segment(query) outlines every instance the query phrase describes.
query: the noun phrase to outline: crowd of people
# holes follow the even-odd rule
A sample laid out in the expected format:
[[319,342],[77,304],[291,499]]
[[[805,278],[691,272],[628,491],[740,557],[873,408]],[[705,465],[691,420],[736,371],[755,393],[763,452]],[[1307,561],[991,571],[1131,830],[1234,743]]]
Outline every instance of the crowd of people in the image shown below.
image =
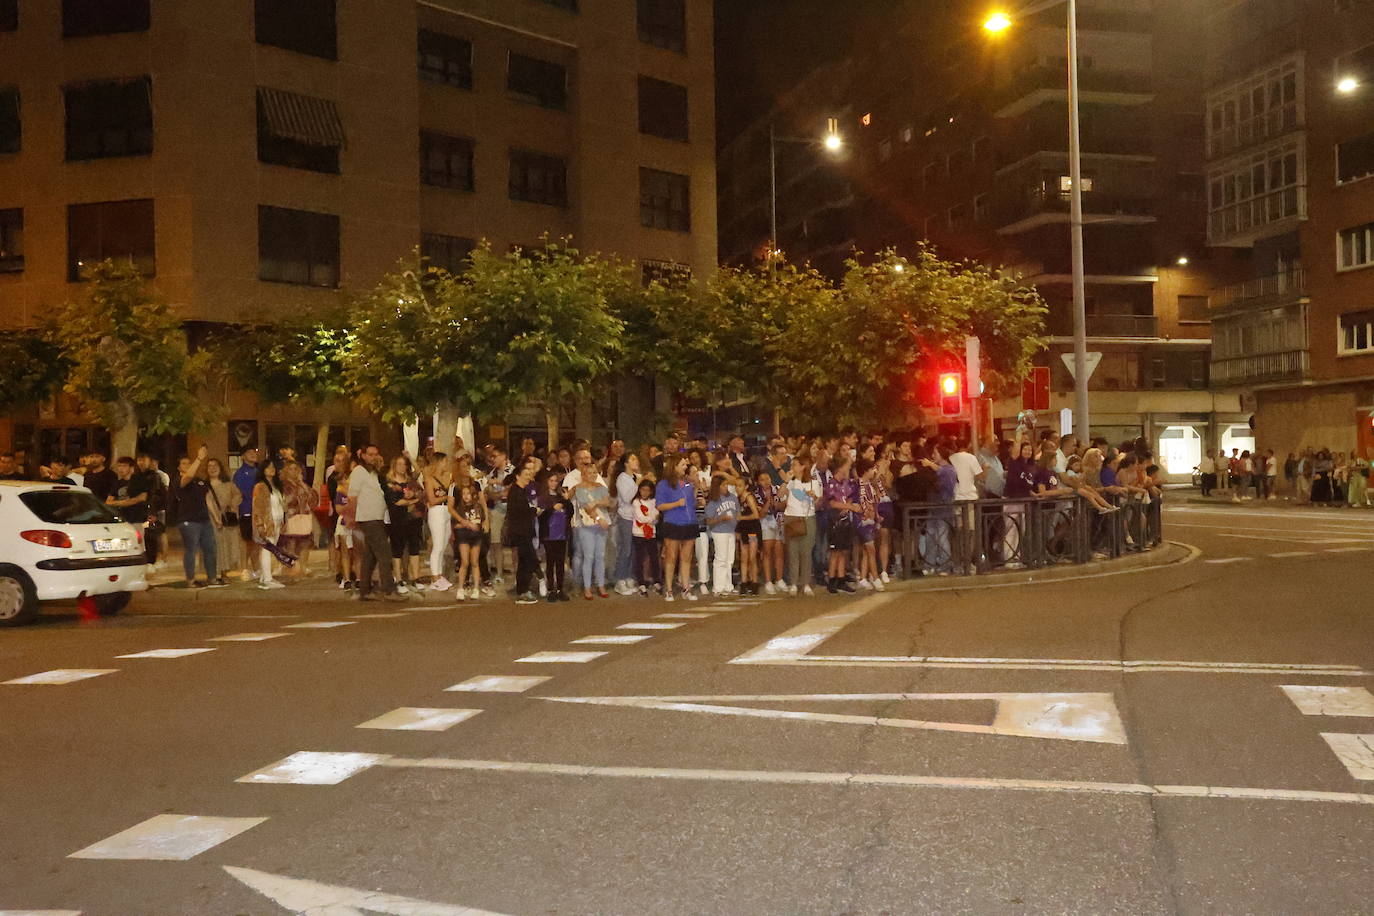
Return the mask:
[[[521,603],[600,599],[614,593],[691,600],[704,595],[882,591],[894,576],[914,565],[918,574],[950,574],[955,568],[956,517],[951,509],[941,532],[925,525],[918,548],[906,548],[898,531],[902,505],[950,505],[984,499],[1073,499],[1104,515],[1116,511],[1124,496],[1159,501],[1159,472],[1142,440],[1117,446],[1020,428],[1011,438],[992,436],[977,444],[915,434],[773,436],[751,453],[740,435],[713,449],[705,439],[672,435],[634,451],[617,439],[600,449],[581,439],[563,448],[541,450],[527,437],[514,457],[493,443],[473,453],[457,438],[449,453],[428,448],[415,459],[402,453],[388,461],[374,444],[353,452],[341,446],[313,486],[290,447],[268,458],[249,448],[233,472],[204,448],[182,460],[170,479],[148,454],[119,458],[111,471],[101,455],[84,455],[76,467],[58,460],[43,470],[47,479],[86,486],[129,521],[145,526],[149,562],[157,564],[163,530],[176,526],[183,546],[183,569],[188,587],[223,587],[234,570],[263,589],[283,588],[283,579],[309,576],[309,550],[326,544],[336,585],[360,598],[402,600],[411,592],[451,592],[458,602],[493,597],[513,574],[513,593]],[[903,563],[903,549],[919,549],[918,563]]]
[[1202,495],[1228,497],[1234,501],[1282,499],[1319,506],[1368,508],[1373,505],[1368,484],[1371,463],[1360,453],[1333,452],[1323,447],[1290,452],[1281,463],[1271,448],[1262,452],[1233,448],[1229,455],[1223,450],[1204,456],[1196,469],[1200,479]]

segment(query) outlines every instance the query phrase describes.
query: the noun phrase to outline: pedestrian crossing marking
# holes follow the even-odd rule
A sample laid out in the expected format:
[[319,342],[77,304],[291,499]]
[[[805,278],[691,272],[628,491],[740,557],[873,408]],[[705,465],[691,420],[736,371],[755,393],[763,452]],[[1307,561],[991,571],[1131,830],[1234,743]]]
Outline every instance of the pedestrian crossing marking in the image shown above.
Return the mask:
[[503,693],[523,693],[550,680],[551,676],[477,676],[444,689],[448,692],[480,692]]
[[669,630],[678,628],[686,625],[682,623],[658,622],[636,622],[619,625],[616,629],[629,630]]
[[250,633],[235,634],[219,637],[213,637],[206,641],[251,642],[262,641],[293,635],[285,633]]
[[455,906],[381,893],[376,891],[329,885],[225,865],[225,871],[240,882],[291,912],[341,916],[361,916],[364,912],[382,914],[386,916],[502,916],[496,913],[463,906]]
[[1353,778],[1360,780],[1374,780],[1374,734],[1356,734],[1322,733],[1322,737],[1350,773]]
[[444,731],[481,713],[481,709],[424,708],[402,707],[356,726],[361,729],[397,730],[408,731]]
[[121,832],[71,854],[67,858],[90,859],[182,861],[188,860],[266,821],[267,817],[217,817],[171,814],[155,816]]
[[648,634],[636,635],[630,634],[622,635],[595,635],[572,640],[571,644],[612,645],[624,645],[633,644],[654,638]]
[[692,620],[705,619],[715,615],[711,612],[684,612],[682,613],[668,613],[656,615],[655,619],[682,620]]
[[406,612],[398,612],[396,613],[383,613],[363,614],[349,615],[354,619],[392,619],[406,617],[410,615]]
[[55,669],[31,675],[0,682],[7,685],[64,685],[101,676],[118,671],[120,669]]
[[1374,717],[1374,696],[1368,688],[1360,687],[1283,685],[1281,688],[1304,716]]
[[521,663],[586,663],[609,654],[605,652],[581,651],[560,652],[554,651],[546,651],[537,653],[515,660]]
[[185,648],[183,649],[158,649],[130,654],[115,656],[119,659],[130,659],[149,658],[168,659],[177,658],[215,651],[213,648]]
[[316,752],[302,751],[234,780],[239,783],[268,784],[335,785],[356,774],[376,765],[388,756],[379,754],[338,752]]
[[356,621],[317,621],[297,623],[283,626],[286,629],[325,629],[356,625]]

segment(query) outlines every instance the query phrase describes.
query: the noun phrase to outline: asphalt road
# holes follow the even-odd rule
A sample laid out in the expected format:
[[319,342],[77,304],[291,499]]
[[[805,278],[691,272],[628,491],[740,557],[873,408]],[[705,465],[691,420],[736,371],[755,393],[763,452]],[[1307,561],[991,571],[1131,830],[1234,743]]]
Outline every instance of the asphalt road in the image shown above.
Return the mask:
[[[0,632],[0,682],[62,669],[107,672],[65,684],[0,683],[0,909],[97,915],[393,914],[1367,913],[1374,909],[1374,628],[1368,596],[1374,512],[1187,505],[1169,509],[1165,528],[1181,563],[1127,571],[1095,566],[1071,579],[1014,584],[943,579],[879,596],[683,603],[629,598],[519,608],[509,601],[356,604],[321,586],[200,593],[158,588],[120,617],[85,623],[72,607],[54,607],[33,627]],[[525,661],[539,652],[604,652],[584,661]],[[211,649],[177,658],[117,658],[156,649]],[[635,642],[576,643],[595,636],[648,636]],[[220,639],[242,633],[272,635],[256,642]]]

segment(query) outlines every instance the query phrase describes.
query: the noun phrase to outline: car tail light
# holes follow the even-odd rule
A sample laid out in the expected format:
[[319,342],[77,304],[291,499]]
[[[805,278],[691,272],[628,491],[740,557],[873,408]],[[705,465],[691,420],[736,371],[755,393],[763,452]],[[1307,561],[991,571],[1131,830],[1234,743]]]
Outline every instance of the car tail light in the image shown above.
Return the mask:
[[52,530],[29,530],[20,532],[20,537],[27,541],[47,547],[58,548],[72,548],[71,538],[64,532]]
[[136,527],[135,529],[138,543],[141,547],[143,545],[145,540],[144,529],[140,527]]

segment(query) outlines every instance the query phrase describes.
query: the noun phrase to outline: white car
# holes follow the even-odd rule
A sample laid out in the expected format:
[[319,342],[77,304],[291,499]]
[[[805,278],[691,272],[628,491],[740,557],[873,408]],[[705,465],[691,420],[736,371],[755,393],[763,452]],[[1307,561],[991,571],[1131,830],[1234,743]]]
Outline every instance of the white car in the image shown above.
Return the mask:
[[41,601],[90,597],[98,614],[115,615],[127,605],[133,592],[148,589],[142,526],[128,523],[85,488],[42,482],[0,481],[0,627],[24,624],[37,616]]

